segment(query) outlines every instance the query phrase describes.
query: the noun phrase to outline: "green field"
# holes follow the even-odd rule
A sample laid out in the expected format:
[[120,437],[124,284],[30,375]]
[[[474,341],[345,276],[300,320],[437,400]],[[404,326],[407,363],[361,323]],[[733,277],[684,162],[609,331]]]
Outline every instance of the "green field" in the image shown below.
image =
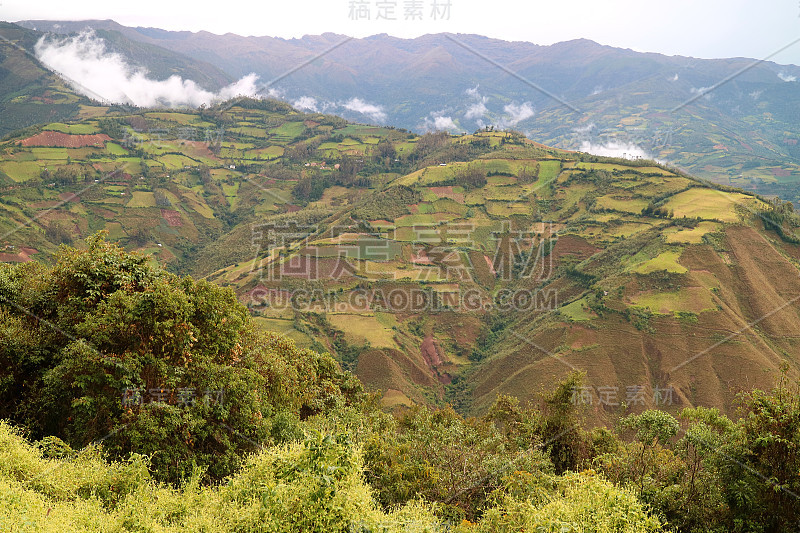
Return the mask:
[[0,164],[0,171],[7,175],[16,182],[23,182],[33,178],[39,177],[41,170],[40,165],[32,161],[19,162],[15,161],[2,161]]
[[698,244],[702,242],[702,239],[705,234],[715,232],[719,230],[721,226],[720,224],[708,221],[702,221],[694,228],[687,228],[674,231],[665,232],[665,240],[669,243],[683,243]]
[[192,167],[197,165],[197,162],[193,159],[182,155],[170,154],[159,157],[158,159],[167,169],[174,170],[186,167]]
[[561,162],[557,160],[544,160],[539,162],[538,182],[549,182],[555,179],[561,173]]
[[740,218],[734,207],[738,206],[747,211],[752,211],[763,206],[762,202],[751,196],[739,193],[732,193],[702,188],[692,188],[670,198],[664,207],[674,212],[674,217],[698,217],[725,222],[737,222]]
[[67,148],[48,148],[36,147],[29,150],[35,160],[66,160],[68,157]]
[[122,147],[115,143],[107,142],[105,148],[108,153],[113,155],[122,156],[128,155],[128,151]]
[[275,136],[276,140],[286,142],[290,142],[300,135],[305,131],[305,125],[301,122],[287,122],[268,131],[271,135]]
[[633,268],[634,273],[647,274],[654,272],[663,270],[674,273],[683,273],[687,272],[687,268],[677,262],[682,253],[679,251],[665,251],[654,258],[639,264]]
[[586,298],[582,298],[559,308],[560,314],[570,320],[575,322],[592,320],[596,316],[587,306]]
[[346,339],[351,343],[355,345],[362,345],[369,343],[372,347],[381,348],[398,348],[393,338],[394,334],[391,328],[383,325],[374,315],[350,314],[330,314],[328,318],[330,322],[335,328],[345,332]]
[[654,313],[668,315],[678,312],[684,312],[699,313],[716,310],[711,291],[704,288],[691,287],[677,291],[640,294],[632,298],[633,306],[650,309]]
[[151,112],[145,114],[146,117],[155,119],[161,121],[173,122],[181,125],[196,124],[201,121],[197,115],[193,114],[173,112]]
[[607,209],[628,213],[639,214],[648,205],[649,201],[644,198],[639,198],[623,197],[615,195],[608,195],[597,198],[596,205],[598,208]]
[[155,197],[153,192],[135,191],[132,194],[131,200],[126,204],[126,207],[135,208],[155,207],[156,205]]
[[70,134],[94,134],[98,132],[98,128],[94,124],[88,123],[71,124],[59,123],[52,123],[43,127],[44,130],[55,131]]

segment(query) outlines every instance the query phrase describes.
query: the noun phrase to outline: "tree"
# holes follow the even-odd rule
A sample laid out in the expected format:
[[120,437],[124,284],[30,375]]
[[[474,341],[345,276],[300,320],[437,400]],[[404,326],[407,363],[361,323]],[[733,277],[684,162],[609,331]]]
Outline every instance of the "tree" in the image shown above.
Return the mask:
[[786,386],[787,367],[783,366],[780,384],[770,392],[758,390],[740,394],[739,399],[743,416],[738,423],[737,432],[719,450],[719,458],[724,493],[734,516],[734,523],[758,524],[765,531],[794,531],[800,519],[800,437],[800,387],[797,383],[791,388]]
[[72,244],[72,236],[66,227],[59,221],[51,221],[45,228],[45,238],[49,241],[55,244]]
[[631,415],[620,420],[621,427],[634,430],[636,440],[641,444],[637,465],[640,493],[644,492],[644,482],[646,474],[655,468],[655,462],[656,446],[665,444],[678,433],[680,427],[676,419],[664,411],[651,409],[637,415]]
[[465,167],[461,167],[456,173],[455,182],[469,189],[474,189],[484,187],[487,183],[487,178],[485,170],[474,164],[470,164]]
[[386,167],[390,167],[397,156],[397,152],[393,143],[387,139],[383,139],[378,142],[376,149],[376,156],[380,162],[382,162]]
[[211,479],[220,479],[233,471],[244,454],[293,431],[272,429],[278,419],[281,425],[360,398],[360,384],[351,374],[342,372],[330,355],[297,349],[289,339],[255,330],[246,311],[232,291],[207,282],[178,277],[160,269],[145,255],[127,253],[98,234],[88,238],[86,250],[62,247],[52,268],[2,265],[0,269],[0,312],[5,319],[0,324],[0,361],[11,373],[0,381],[0,416],[27,426],[36,438],[53,435],[78,448],[101,439],[112,457],[124,457],[133,452],[149,455],[157,479],[176,481],[191,473],[194,464],[206,468]]

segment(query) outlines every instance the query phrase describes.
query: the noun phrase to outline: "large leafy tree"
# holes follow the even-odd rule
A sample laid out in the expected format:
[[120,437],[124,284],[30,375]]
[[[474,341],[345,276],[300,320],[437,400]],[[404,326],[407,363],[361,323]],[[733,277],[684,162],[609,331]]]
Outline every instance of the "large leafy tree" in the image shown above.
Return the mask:
[[238,464],[242,453],[268,443],[297,436],[297,419],[359,397],[361,388],[355,377],[343,372],[329,355],[297,349],[289,339],[257,331],[232,291],[207,282],[174,276],[158,267],[147,256],[126,252],[99,234],[88,239],[86,249],[62,247],[52,269],[38,265],[0,266],[0,364],[4,370],[0,383],[0,416],[25,425],[36,439],[53,434],[78,447],[100,441],[114,455],[123,456],[133,451],[149,455],[156,475],[176,481],[198,465],[205,467],[213,479],[225,476]]

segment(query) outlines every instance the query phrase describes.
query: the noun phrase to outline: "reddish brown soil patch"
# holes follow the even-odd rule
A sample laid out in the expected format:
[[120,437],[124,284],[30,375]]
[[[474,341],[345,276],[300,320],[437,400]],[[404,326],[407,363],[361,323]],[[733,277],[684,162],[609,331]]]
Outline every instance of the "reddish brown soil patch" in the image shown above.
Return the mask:
[[422,264],[426,264],[428,265],[433,264],[425,249],[421,249],[416,253],[411,254],[410,263]]
[[207,142],[200,141],[182,140],[181,144],[192,149],[187,155],[205,157],[211,159],[218,159],[211,151]]
[[21,247],[17,249],[17,253],[13,253],[5,252],[0,253],[0,262],[27,262],[32,260],[31,256],[36,253],[38,253],[37,249],[29,247]]
[[583,238],[575,235],[565,235],[559,237],[553,250],[552,254],[556,262],[566,255],[574,255],[584,260],[601,250],[591,244]]
[[777,177],[787,177],[791,176],[791,171],[787,169],[779,168],[773,168],[772,171],[773,175]]
[[43,201],[32,203],[29,206],[35,209],[46,209],[55,208],[63,203],[55,200],[54,200],[46,200],[48,201]]
[[67,211],[61,210],[51,209],[53,210],[46,211],[39,214],[38,219],[41,224],[46,224],[52,222],[58,221],[63,222],[72,221],[73,215]]
[[451,383],[452,379],[450,375],[440,372],[439,367],[446,363],[442,355],[442,351],[436,340],[428,334],[420,347],[420,351],[424,361],[431,371],[436,377],[440,383],[445,384]]
[[272,305],[278,304],[283,305],[287,305],[290,301],[292,296],[292,292],[284,289],[280,289],[270,288],[263,285],[258,285],[242,295],[240,301],[247,303],[261,304],[268,303]]
[[378,389],[384,389],[393,388],[402,391],[413,400],[425,402],[413,385],[419,385],[425,387],[435,387],[437,382],[429,373],[406,354],[398,350],[390,349],[372,349],[366,351],[359,356],[356,374],[369,388]]
[[269,265],[271,279],[280,279],[284,277],[297,279],[320,280],[337,280],[356,276],[357,272],[350,262],[337,258],[318,258],[307,255],[297,255],[280,264],[274,263]]
[[486,255],[482,256],[484,257],[485,261],[490,272],[495,276],[496,276],[496,272],[493,264],[491,259]]
[[114,220],[118,214],[114,211],[96,206],[91,206],[91,211],[96,215],[107,220]]
[[68,192],[64,192],[59,194],[59,198],[63,201],[68,202],[79,202],[80,200],[79,196],[73,193]]
[[421,353],[427,364],[432,368],[441,364],[442,360],[438,351],[433,337],[429,335],[424,340],[420,347]]
[[20,141],[21,146],[56,147],[74,148],[89,147],[104,147],[106,141],[112,140],[107,134],[79,135],[74,135],[51,131],[45,131]]
[[183,226],[183,222],[180,214],[178,211],[165,209],[161,209],[161,215],[165,220],[169,226],[174,227],[179,227]]
[[445,197],[450,198],[460,203],[463,203],[465,199],[465,195],[462,193],[457,193],[453,192],[453,186],[441,186],[439,187],[430,187],[429,190],[435,194],[440,197]]
[[129,125],[136,130],[141,131],[147,130],[149,127],[147,119],[143,117],[139,116],[132,116],[127,119]]

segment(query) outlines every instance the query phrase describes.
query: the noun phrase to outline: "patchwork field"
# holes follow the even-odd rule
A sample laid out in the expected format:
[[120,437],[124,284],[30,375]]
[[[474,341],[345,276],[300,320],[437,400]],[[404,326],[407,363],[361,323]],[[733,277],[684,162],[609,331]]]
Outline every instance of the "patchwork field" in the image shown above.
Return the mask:
[[[75,242],[100,229],[127,248],[138,250],[175,270],[231,287],[249,308],[258,326],[290,336],[299,346],[332,352],[345,368],[356,371],[370,389],[382,390],[385,406],[455,402],[464,410],[484,408],[499,391],[531,396],[532,386],[556,380],[570,366],[585,369],[590,382],[648,380],[667,369],[645,370],[633,345],[652,353],[651,336],[662,335],[663,364],[694,348],[667,340],[692,327],[700,340],[711,330],[734,331],[760,297],[725,272],[746,261],[731,243],[737,226],[757,225],[771,204],[740,191],[719,190],[649,162],[601,159],[554,150],[507,132],[483,132],[457,137],[434,133],[422,138],[399,130],[346,123],[337,117],[300,113],[278,102],[245,102],[220,111],[120,113],[75,122],[54,122],[0,145],[0,229],[9,235],[0,252],[6,261],[24,261],[50,254],[61,242]],[[469,149],[471,161],[453,160],[453,148]],[[772,267],[800,254],[788,251],[773,259]],[[795,227],[786,222],[783,237],[790,239]],[[692,376],[681,376],[674,384],[685,387]],[[764,237],[774,244],[782,239],[773,232]],[[750,358],[749,347],[736,352]],[[767,277],[752,282],[769,285]]]

